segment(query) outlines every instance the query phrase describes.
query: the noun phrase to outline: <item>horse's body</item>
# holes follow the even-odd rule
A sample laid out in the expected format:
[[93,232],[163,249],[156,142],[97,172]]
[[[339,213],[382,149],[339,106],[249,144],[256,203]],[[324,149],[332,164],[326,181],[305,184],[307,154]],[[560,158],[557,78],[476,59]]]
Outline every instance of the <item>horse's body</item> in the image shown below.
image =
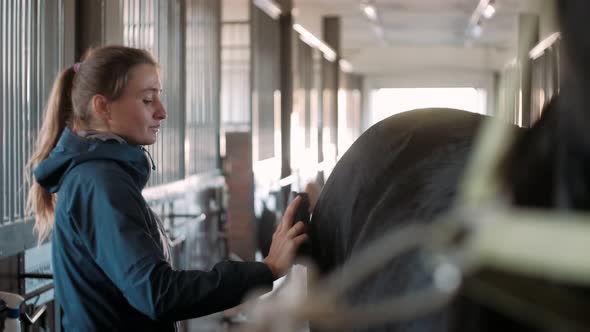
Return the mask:
[[[457,110],[445,109],[423,109],[404,113],[387,118],[369,129],[354,143],[337,164],[323,188],[312,217],[310,232],[312,247],[312,258],[319,267],[321,274],[327,274],[346,262],[351,255],[360,250],[392,228],[414,222],[430,223],[450,208],[469,157],[479,128],[486,116]],[[432,282],[427,268],[421,262],[419,255],[413,252],[396,259],[378,274],[367,280],[347,295],[347,301],[354,305],[372,303],[426,287]],[[474,317],[480,314],[480,307],[461,298],[451,307],[413,321],[389,324],[362,330],[367,331],[429,331],[493,331],[496,327],[505,326],[492,313],[488,313],[489,323],[501,325],[479,324],[487,320],[478,318],[478,322],[474,323]]]
[[[325,186],[314,211],[310,229],[312,256],[323,275],[346,263],[349,257],[389,229],[409,222],[431,222],[451,207],[477,131],[484,116],[445,109],[415,110],[391,117],[374,126],[362,135],[337,164]],[[590,120],[590,64],[587,60],[590,55],[590,40],[587,35],[589,25],[590,0],[561,0],[556,2],[557,13],[562,40],[560,48],[559,101],[550,103],[537,123],[518,137],[498,170],[513,204],[519,206],[560,210],[590,211],[590,175],[587,171],[590,160],[590,138],[588,127]],[[412,321],[390,324],[366,329],[362,331],[414,331],[418,332],[457,331],[534,331],[534,329],[459,296],[454,303],[438,312]],[[348,303],[359,305],[410,292],[431,282],[418,256],[413,252],[393,261],[381,272],[347,294]],[[586,299],[590,298],[588,290],[568,285],[551,285],[552,289],[559,289]],[[544,317],[530,317],[532,323],[539,323]],[[567,330],[553,324],[553,330]]]

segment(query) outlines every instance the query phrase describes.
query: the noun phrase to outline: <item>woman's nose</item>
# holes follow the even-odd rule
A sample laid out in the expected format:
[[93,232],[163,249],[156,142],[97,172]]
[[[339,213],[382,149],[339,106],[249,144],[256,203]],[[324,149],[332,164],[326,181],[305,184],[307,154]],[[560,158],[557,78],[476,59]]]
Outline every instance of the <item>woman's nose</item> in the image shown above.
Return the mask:
[[163,105],[160,100],[157,101],[158,105],[156,106],[158,106],[154,115],[158,120],[163,120],[167,117],[167,113]]

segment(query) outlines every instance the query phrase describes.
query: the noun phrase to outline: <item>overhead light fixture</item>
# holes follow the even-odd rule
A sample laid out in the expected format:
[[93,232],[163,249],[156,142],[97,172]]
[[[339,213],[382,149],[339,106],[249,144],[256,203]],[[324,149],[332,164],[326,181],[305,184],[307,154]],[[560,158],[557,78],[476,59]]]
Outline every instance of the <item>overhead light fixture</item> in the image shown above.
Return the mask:
[[272,0],[254,0],[253,2],[255,6],[262,10],[263,11],[268,15],[274,19],[278,19],[282,13],[281,7],[278,4],[278,3]]
[[360,7],[363,13],[368,19],[371,22],[371,26],[380,41],[386,44],[385,37],[384,29],[382,25],[379,17],[378,12],[373,0],[362,0],[360,3]]
[[338,56],[334,50],[323,41],[318,38],[305,28],[301,25],[296,23],[292,26],[294,30],[299,33],[300,39],[309,45],[315,47],[320,50],[325,58],[329,61],[335,61]]
[[377,15],[376,8],[372,5],[366,5],[368,6],[364,6],[363,11],[368,18],[372,21],[377,21]]
[[351,64],[351,63],[346,60],[342,59],[340,59],[339,62],[340,69],[344,72],[349,73],[353,72],[353,68]]
[[481,37],[483,30],[482,26],[480,22],[479,22],[473,26],[472,27],[470,32],[472,37],[477,39]]
[[466,30],[466,36],[469,38],[477,39],[481,37],[483,31],[482,24],[484,23],[483,20],[492,18],[495,14],[497,10],[495,6],[495,0],[480,0],[478,5],[469,19],[469,23]]
[[490,2],[485,8],[482,13],[482,15],[487,19],[491,19],[489,18],[493,17],[496,12],[496,10],[492,3]]
[[373,1],[362,1],[361,4],[361,8],[366,17],[371,21],[376,22],[378,22],[378,19],[377,10],[375,6],[372,2]]

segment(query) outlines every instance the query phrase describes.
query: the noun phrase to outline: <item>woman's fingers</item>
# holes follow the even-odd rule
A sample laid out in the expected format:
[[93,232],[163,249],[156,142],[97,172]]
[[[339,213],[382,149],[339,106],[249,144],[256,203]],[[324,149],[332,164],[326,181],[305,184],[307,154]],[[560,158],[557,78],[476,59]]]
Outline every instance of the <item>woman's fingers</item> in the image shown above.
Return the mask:
[[301,221],[299,221],[292,227],[288,230],[287,235],[289,238],[293,238],[304,232],[306,227],[305,228],[305,224]]
[[289,205],[286,209],[281,221],[277,229],[277,232],[287,231],[290,230],[294,222],[294,218],[295,214],[300,202],[301,199],[298,195]]
[[294,222],[295,214],[300,202],[300,197],[296,197],[287,208],[274,234],[268,256],[264,260],[271,270],[276,278],[280,277],[285,274],[292,264],[297,249],[308,237],[306,233],[306,226],[302,221]]
[[304,242],[308,240],[308,234],[304,233],[295,237],[293,240],[294,243],[296,248],[297,248]]

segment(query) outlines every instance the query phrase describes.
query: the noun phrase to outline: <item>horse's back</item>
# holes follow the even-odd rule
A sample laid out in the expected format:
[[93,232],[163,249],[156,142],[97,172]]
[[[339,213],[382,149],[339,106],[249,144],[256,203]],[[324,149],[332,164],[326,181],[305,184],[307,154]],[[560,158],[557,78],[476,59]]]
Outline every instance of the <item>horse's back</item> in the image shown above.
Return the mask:
[[428,222],[448,208],[456,191],[457,183],[466,163],[476,132],[485,116],[458,110],[444,109],[421,109],[392,116],[374,125],[358,138],[341,159],[333,170],[323,189],[313,214],[311,232],[313,247],[313,257],[317,259],[323,272],[328,272],[335,266],[343,263],[350,254],[378,236],[385,229],[414,220]]
[[[323,189],[313,214],[310,232],[312,247],[312,255],[322,274],[326,274],[347,261],[351,254],[359,251],[388,230],[412,222],[430,222],[450,208],[456,193],[459,181],[466,165],[478,129],[486,116],[457,110],[445,109],[421,109],[392,116],[371,127],[351,146],[333,170]],[[349,304],[359,305],[370,303],[425,287],[431,282],[427,268],[423,266],[417,253],[408,253],[394,261],[378,274],[372,277],[348,294]],[[448,331],[453,321],[445,310],[417,320],[398,324],[390,324],[362,331]]]

